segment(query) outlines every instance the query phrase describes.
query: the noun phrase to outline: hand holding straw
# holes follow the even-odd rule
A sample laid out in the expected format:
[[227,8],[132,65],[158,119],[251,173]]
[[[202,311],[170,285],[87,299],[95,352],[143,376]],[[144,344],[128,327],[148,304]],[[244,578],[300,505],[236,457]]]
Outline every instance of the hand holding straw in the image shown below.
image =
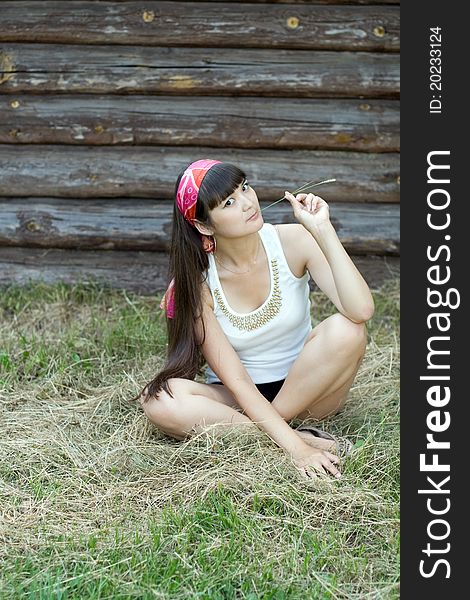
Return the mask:
[[[322,185],[327,183],[331,183],[336,181],[336,179],[332,178],[334,179],[329,179],[315,183],[312,181],[305,184],[293,192],[295,194],[317,186]],[[261,211],[262,212],[267,209],[281,201],[285,199],[286,199],[285,194],[283,197],[277,200],[266,207],[262,208]]]

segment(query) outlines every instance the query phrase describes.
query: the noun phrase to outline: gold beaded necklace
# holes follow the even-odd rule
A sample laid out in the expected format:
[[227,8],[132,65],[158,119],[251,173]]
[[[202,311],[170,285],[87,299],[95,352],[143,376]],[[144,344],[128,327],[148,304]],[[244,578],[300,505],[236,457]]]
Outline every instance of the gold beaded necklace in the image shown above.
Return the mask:
[[[265,325],[275,317],[280,312],[282,304],[282,295],[280,287],[278,260],[271,258],[271,261],[268,254],[268,266],[270,263],[272,275],[272,288],[270,298],[260,307],[251,313],[245,314],[235,314],[227,305],[222,296],[221,290],[217,286],[214,290],[214,295],[222,313],[226,316],[233,326],[242,331],[251,331]],[[258,250],[256,256],[258,255],[260,243],[258,237]],[[233,272],[236,274],[242,274],[239,272]],[[222,266],[226,267],[218,261]],[[254,262],[256,263],[256,257]]]
[[222,313],[226,316],[233,326],[240,330],[251,331],[265,325],[275,317],[280,312],[282,304],[282,295],[280,287],[279,274],[277,259],[271,259],[272,279],[272,290],[270,299],[266,301],[263,306],[251,313],[245,314],[234,314],[225,303],[220,290],[217,288],[214,289],[214,295]]

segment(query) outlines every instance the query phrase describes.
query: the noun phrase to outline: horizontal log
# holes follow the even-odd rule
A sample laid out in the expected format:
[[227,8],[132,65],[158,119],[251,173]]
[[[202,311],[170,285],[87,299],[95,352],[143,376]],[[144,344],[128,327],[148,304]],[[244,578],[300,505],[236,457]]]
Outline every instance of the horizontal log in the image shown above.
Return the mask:
[[387,6],[335,6],[299,5],[295,6],[271,5],[268,12],[264,6],[246,3],[229,3],[185,2],[183,8],[180,2],[141,1],[115,2],[74,1],[67,11],[63,1],[3,1],[0,25],[0,42],[31,42],[63,44],[111,44],[161,46],[187,46],[189,39],[191,47],[282,48],[296,48],[306,50],[399,51],[399,8]]
[[[59,250],[49,250],[0,247],[0,286],[21,285],[40,281],[50,284],[61,282],[72,284],[81,281],[95,281],[113,288],[124,289],[146,295],[161,293],[167,286],[168,257],[167,253],[141,252],[89,251]],[[399,258],[395,257],[351,257],[371,288],[377,288],[385,281],[399,276]],[[311,280],[311,290],[315,287]]]
[[[330,4],[337,5],[399,5],[401,0],[243,0],[247,3],[260,4],[305,4],[326,5]],[[223,0],[226,2],[239,2],[239,0]],[[218,2],[221,0],[205,0],[209,2]],[[115,0],[119,2],[125,2],[128,0]]]
[[397,54],[359,52],[334,52],[295,50],[237,49],[184,48],[129,46],[91,46],[44,44],[4,44],[0,55],[0,92],[17,94],[24,92],[54,92],[107,94],[142,93],[181,95],[332,97],[399,97],[399,58]]
[[399,150],[399,100],[349,100],[269,98],[240,98],[113,96],[20,95],[13,98],[4,95],[0,100],[0,143],[103,145],[204,145],[213,147],[342,150],[377,152],[394,152]]
[[394,153],[370,154],[347,152],[326,152],[291,150],[232,150],[201,147],[194,148],[144,147],[97,147],[24,145],[0,145],[0,196],[7,197],[31,196],[79,198],[126,197],[137,198],[173,198],[175,181],[180,171],[190,163],[201,157],[209,157],[239,165],[246,173],[262,201],[270,201],[281,197],[286,189],[295,189],[307,182],[336,178],[336,182],[323,187],[326,201],[397,202],[399,198],[399,155]]
[[[172,224],[172,205],[171,201],[131,200],[71,200],[48,198],[14,198],[0,201],[0,245],[56,248],[132,250],[169,251],[170,247]],[[345,248],[352,254],[399,254],[399,205],[341,203],[329,205],[331,220]],[[277,223],[295,223],[291,208],[286,201],[270,208],[263,213],[264,222]],[[260,203],[264,208],[267,203]]]

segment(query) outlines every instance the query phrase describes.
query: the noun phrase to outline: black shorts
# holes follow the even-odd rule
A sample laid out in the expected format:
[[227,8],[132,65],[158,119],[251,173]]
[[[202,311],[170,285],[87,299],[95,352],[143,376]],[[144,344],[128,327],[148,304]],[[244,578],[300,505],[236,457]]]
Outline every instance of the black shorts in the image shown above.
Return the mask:
[[[257,388],[268,401],[272,402],[281,388],[285,380],[286,379],[265,383],[255,384]],[[221,382],[214,382],[213,385],[221,385]]]

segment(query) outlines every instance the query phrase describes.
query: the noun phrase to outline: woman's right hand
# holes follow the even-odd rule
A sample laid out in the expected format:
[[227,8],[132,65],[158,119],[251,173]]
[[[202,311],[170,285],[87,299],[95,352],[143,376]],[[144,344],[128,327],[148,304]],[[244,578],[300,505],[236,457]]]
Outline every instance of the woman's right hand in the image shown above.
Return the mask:
[[327,451],[324,451],[308,446],[305,450],[299,451],[292,455],[293,462],[298,471],[306,478],[314,478],[320,474],[330,473],[336,478],[341,478],[341,473],[335,465],[339,464],[339,458],[335,455]]

